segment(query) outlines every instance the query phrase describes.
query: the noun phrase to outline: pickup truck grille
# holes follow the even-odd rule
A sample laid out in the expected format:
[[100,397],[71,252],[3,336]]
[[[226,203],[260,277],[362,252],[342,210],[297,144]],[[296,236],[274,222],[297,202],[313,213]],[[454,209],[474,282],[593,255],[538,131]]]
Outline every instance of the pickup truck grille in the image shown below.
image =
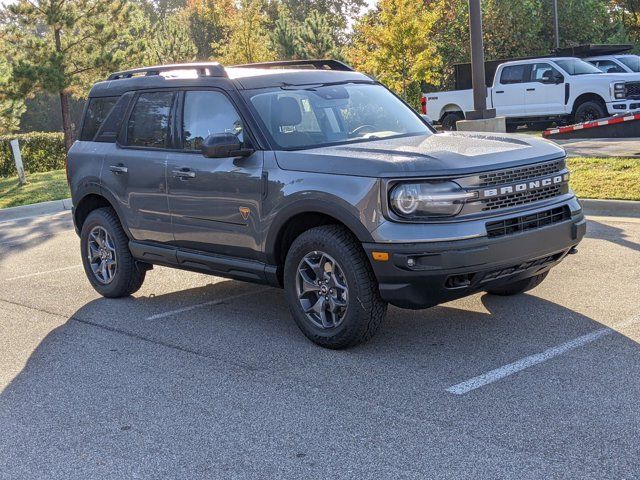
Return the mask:
[[626,85],[626,97],[629,98],[640,98],[640,82],[626,82],[625,87]]
[[565,160],[558,160],[556,161],[543,163],[526,167],[486,173],[479,176],[480,182],[479,187],[486,187],[503,184],[511,183],[552,174],[560,171],[565,168]]

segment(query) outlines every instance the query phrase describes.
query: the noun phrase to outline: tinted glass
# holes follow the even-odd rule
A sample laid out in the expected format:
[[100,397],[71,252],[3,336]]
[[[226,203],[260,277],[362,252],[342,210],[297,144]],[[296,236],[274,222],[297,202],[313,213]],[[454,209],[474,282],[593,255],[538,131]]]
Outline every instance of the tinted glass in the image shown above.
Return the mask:
[[621,66],[610,60],[599,60],[595,61],[588,62],[595,66],[603,72],[608,73],[625,73],[625,70]]
[[564,59],[560,60],[554,60],[554,62],[570,75],[598,74],[602,73],[599,69],[588,63],[584,61],[577,59]]
[[247,93],[251,102],[275,143],[282,148],[291,149],[317,147],[329,144],[344,143],[391,137],[428,134],[432,131],[427,127],[417,114],[381,85],[344,83],[336,85],[318,85],[307,88],[298,88],[290,87],[268,91],[260,90]]
[[139,96],[129,119],[127,127],[127,141],[129,145],[135,146],[159,148],[167,148],[168,146],[170,115],[174,96],[174,92],[155,92],[151,93],[144,93]]
[[544,63],[542,64],[535,64],[532,70],[531,80],[537,82],[548,82],[553,81],[556,75],[561,75],[558,71],[549,64]]
[[506,84],[523,83],[525,80],[525,74],[527,70],[528,65],[515,65],[513,66],[508,66],[503,69],[500,80],[500,84]]
[[633,56],[629,56],[617,57],[617,58],[634,72],[640,72],[640,56],[634,55]]
[[232,133],[236,135],[242,143],[243,139],[243,127],[240,117],[234,107],[226,96],[220,92],[206,91],[192,91],[186,92],[184,104],[183,127],[183,148],[187,150],[198,150],[206,137],[213,134]]
[[80,139],[86,141],[92,141],[100,127],[117,101],[119,97],[103,97],[101,98],[94,98],[90,99],[86,114]]

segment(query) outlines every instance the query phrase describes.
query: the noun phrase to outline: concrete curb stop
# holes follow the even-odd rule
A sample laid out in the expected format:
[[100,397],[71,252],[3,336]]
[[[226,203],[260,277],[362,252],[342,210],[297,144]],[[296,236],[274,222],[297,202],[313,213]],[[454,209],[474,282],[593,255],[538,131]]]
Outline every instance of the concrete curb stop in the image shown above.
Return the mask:
[[72,203],[71,198],[66,198],[66,199],[43,202],[29,205],[0,209],[0,222],[3,222],[15,220],[23,218],[35,217],[43,215],[48,215],[58,213],[72,209]]

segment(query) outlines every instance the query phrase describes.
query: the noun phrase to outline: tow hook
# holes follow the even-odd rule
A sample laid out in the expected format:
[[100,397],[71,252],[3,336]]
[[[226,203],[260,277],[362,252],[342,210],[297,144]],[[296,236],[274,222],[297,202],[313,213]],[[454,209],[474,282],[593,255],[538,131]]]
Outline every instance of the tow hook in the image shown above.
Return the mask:
[[578,249],[576,247],[572,247],[569,251],[568,254],[571,255],[576,254],[578,253]]

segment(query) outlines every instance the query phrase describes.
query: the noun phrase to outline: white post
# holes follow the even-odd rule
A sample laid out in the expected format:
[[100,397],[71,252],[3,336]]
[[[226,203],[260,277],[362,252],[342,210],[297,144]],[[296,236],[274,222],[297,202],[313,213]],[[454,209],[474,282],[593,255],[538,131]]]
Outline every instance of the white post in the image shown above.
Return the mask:
[[19,184],[23,185],[27,184],[25,173],[22,161],[19,143],[17,139],[12,139],[10,143],[19,179]]

